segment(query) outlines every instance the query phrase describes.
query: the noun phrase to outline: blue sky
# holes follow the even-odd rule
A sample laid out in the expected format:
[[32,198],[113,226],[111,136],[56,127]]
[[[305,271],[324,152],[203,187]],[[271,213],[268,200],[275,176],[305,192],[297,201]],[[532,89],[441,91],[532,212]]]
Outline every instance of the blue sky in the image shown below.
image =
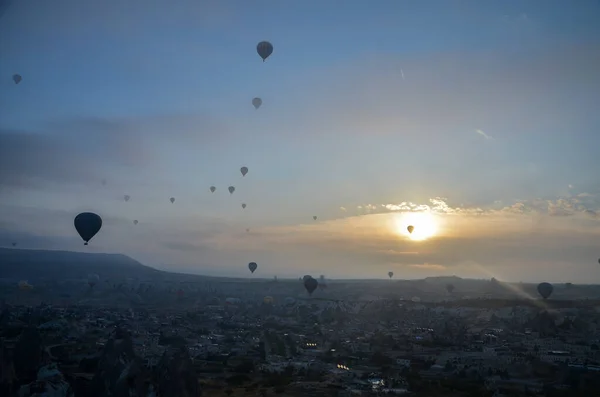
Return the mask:
[[[210,274],[244,276],[248,261],[257,261],[263,276],[295,276],[310,271],[335,277],[371,277],[392,268],[398,277],[422,277],[435,273],[473,276],[493,274],[511,281],[538,277],[529,270],[549,266],[555,279],[573,278],[572,266],[578,266],[580,280],[600,280],[597,246],[600,230],[598,217],[600,122],[597,106],[600,101],[600,4],[596,1],[485,1],[327,1],[279,2],[130,0],[37,2],[12,0],[0,20],[0,236],[7,241],[18,239],[28,248],[83,249],[70,221],[79,210],[94,210],[109,220],[89,250],[122,252],[153,266]],[[385,225],[413,209],[388,211],[383,205],[406,202],[430,205],[426,212],[435,213],[438,232],[425,241],[413,242]],[[537,225],[560,242],[551,244],[528,229],[525,236],[511,230],[514,225]],[[264,64],[256,53],[256,43],[271,40],[275,52]],[[427,246],[427,254],[381,257],[381,251],[415,250]],[[521,244],[509,262],[502,246],[511,239]],[[451,215],[430,203],[439,196],[454,210]],[[477,235],[464,247],[469,232],[491,228],[494,233]],[[255,95],[264,100],[258,112],[250,103]],[[24,76],[19,86],[11,82],[14,72]],[[565,257],[549,253],[550,248],[572,253]],[[245,164],[251,172],[243,179],[238,169]],[[225,192],[229,185],[237,186],[233,196]],[[509,266],[516,261],[528,266]]]

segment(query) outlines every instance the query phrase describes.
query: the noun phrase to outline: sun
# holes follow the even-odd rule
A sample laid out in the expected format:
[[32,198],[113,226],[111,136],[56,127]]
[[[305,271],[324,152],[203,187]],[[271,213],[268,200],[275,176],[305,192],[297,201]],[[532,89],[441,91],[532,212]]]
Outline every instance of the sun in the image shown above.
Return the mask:
[[[395,224],[397,233],[405,236],[414,241],[421,241],[426,240],[434,236],[438,233],[438,221],[433,214],[426,212],[413,212],[407,213],[398,214]],[[408,226],[413,226],[414,228],[412,234],[407,230]]]

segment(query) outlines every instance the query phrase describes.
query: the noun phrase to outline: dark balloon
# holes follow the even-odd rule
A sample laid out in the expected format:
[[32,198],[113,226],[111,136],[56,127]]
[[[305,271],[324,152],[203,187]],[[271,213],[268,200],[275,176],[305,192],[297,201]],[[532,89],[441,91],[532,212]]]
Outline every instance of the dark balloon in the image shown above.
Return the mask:
[[245,176],[248,172],[249,171],[247,167],[243,166],[245,167],[241,167],[240,169],[240,173],[241,171],[242,176]]
[[21,75],[18,74],[14,74],[13,76],[13,80],[15,84],[19,84],[22,80],[22,79]]
[[305,280],[304,281],[304,285],[307,291],[310,295],[317,289],[318,285],[319,284],[317,280],[311,277]]
[[542,296],[543,299],[546,299],[552,294],[553,290],[553,286],[549,283],[545,282],[541,282],[543,283],[538,284],[537,289],[538,293]]
[[214,193],[216,189],[216,187],[215,186],[211,186],[210,189],[211,192]]
[[389,273],[388,271],[388,275],[390,279],[393,277],[394,273],[390,271]]
[[263,59],[263,63],[273,52],[273,47],[271,43],[267,41],[263,41],[257,44],[257,52],[259,56]]
[[411,225],[407,227],[408,232],[412,234],[413,230],[414,230],[414,226]]
[[252,274],[253,273],[254,273],[257,268],[257,263],[253,262],[250,262],[248,265],[248,267]]
[[102,218],[98,215],[94,213],[86,212],[77,215],[74,220],[74,225],[78,233],[84,241],[86,243],[83,245],[88,245],[89,240],[90,240],[98,233],[102,226]]
[[446,287],[447,291],[451,294],[454,290],[455,289],[454,285],[450,284],[449,283]]

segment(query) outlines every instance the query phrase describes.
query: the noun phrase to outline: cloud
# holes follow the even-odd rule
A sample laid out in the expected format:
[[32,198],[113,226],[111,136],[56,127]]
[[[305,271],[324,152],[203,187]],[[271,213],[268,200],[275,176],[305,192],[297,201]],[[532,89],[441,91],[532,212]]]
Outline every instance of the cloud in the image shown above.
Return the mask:
[[209,115],[195,114],[197,115],[163,115],[135,118],[105,118],[85,117],[56,120],[46,123],[46,128],[39,132],[0,129],[0,186],[9,187],[44,187],[72,183],[90,183],[97,184],[108,175],[112,181],[119,179],[123,169],[136,169],[138,176],[146,174],[157,174],[157,169],[166,163],[171,153],[168,149],[191,147],[198,145],[205,147],[223,144],[233,137],[227,124]]
[[446,267],[438,264],[433,264],[426,263],[422,264],[413,264],[408,266],[419,269],[435,271],[443,271],[447,269]]
[[475,132],[480,135],[484,137],[487,140],[493,140],[494,138],[486,134],[483,130],[479,129],[476,129]]
[[551,199],[544,199],[520,200],[508,206],[501,206],[501,201],[496,201],[493,205],[485,207],[450,206],[446,198],[438,197],[429,199],[429,204],[419,204],[405,201],[395,204],[364,204],[356,207],[357,215],[389,213],[389,212],[406,213],[416,213],[427,212],[437,214],[454,214],[478,216],[503,214],[530,214],[534,213],[552,216],[562,216],[585,215],[595,219],[597,211],[600,207],[600,197],[586,193],[581,193],[570,197]]

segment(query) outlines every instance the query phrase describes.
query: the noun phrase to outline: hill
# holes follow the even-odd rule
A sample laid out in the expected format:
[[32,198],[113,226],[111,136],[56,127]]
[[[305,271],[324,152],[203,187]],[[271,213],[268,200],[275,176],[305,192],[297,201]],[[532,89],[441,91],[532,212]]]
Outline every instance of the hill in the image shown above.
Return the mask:
[[163,279],[170,274],[144,265],[125,255],[115,254],[88,253],[63,251],[15,249],[0,248],[0,277],[4,279],[18,280],[23,279],[28,280],[85,278],[90,273],[98,274],[102,278],[134,278],[152,280]]

